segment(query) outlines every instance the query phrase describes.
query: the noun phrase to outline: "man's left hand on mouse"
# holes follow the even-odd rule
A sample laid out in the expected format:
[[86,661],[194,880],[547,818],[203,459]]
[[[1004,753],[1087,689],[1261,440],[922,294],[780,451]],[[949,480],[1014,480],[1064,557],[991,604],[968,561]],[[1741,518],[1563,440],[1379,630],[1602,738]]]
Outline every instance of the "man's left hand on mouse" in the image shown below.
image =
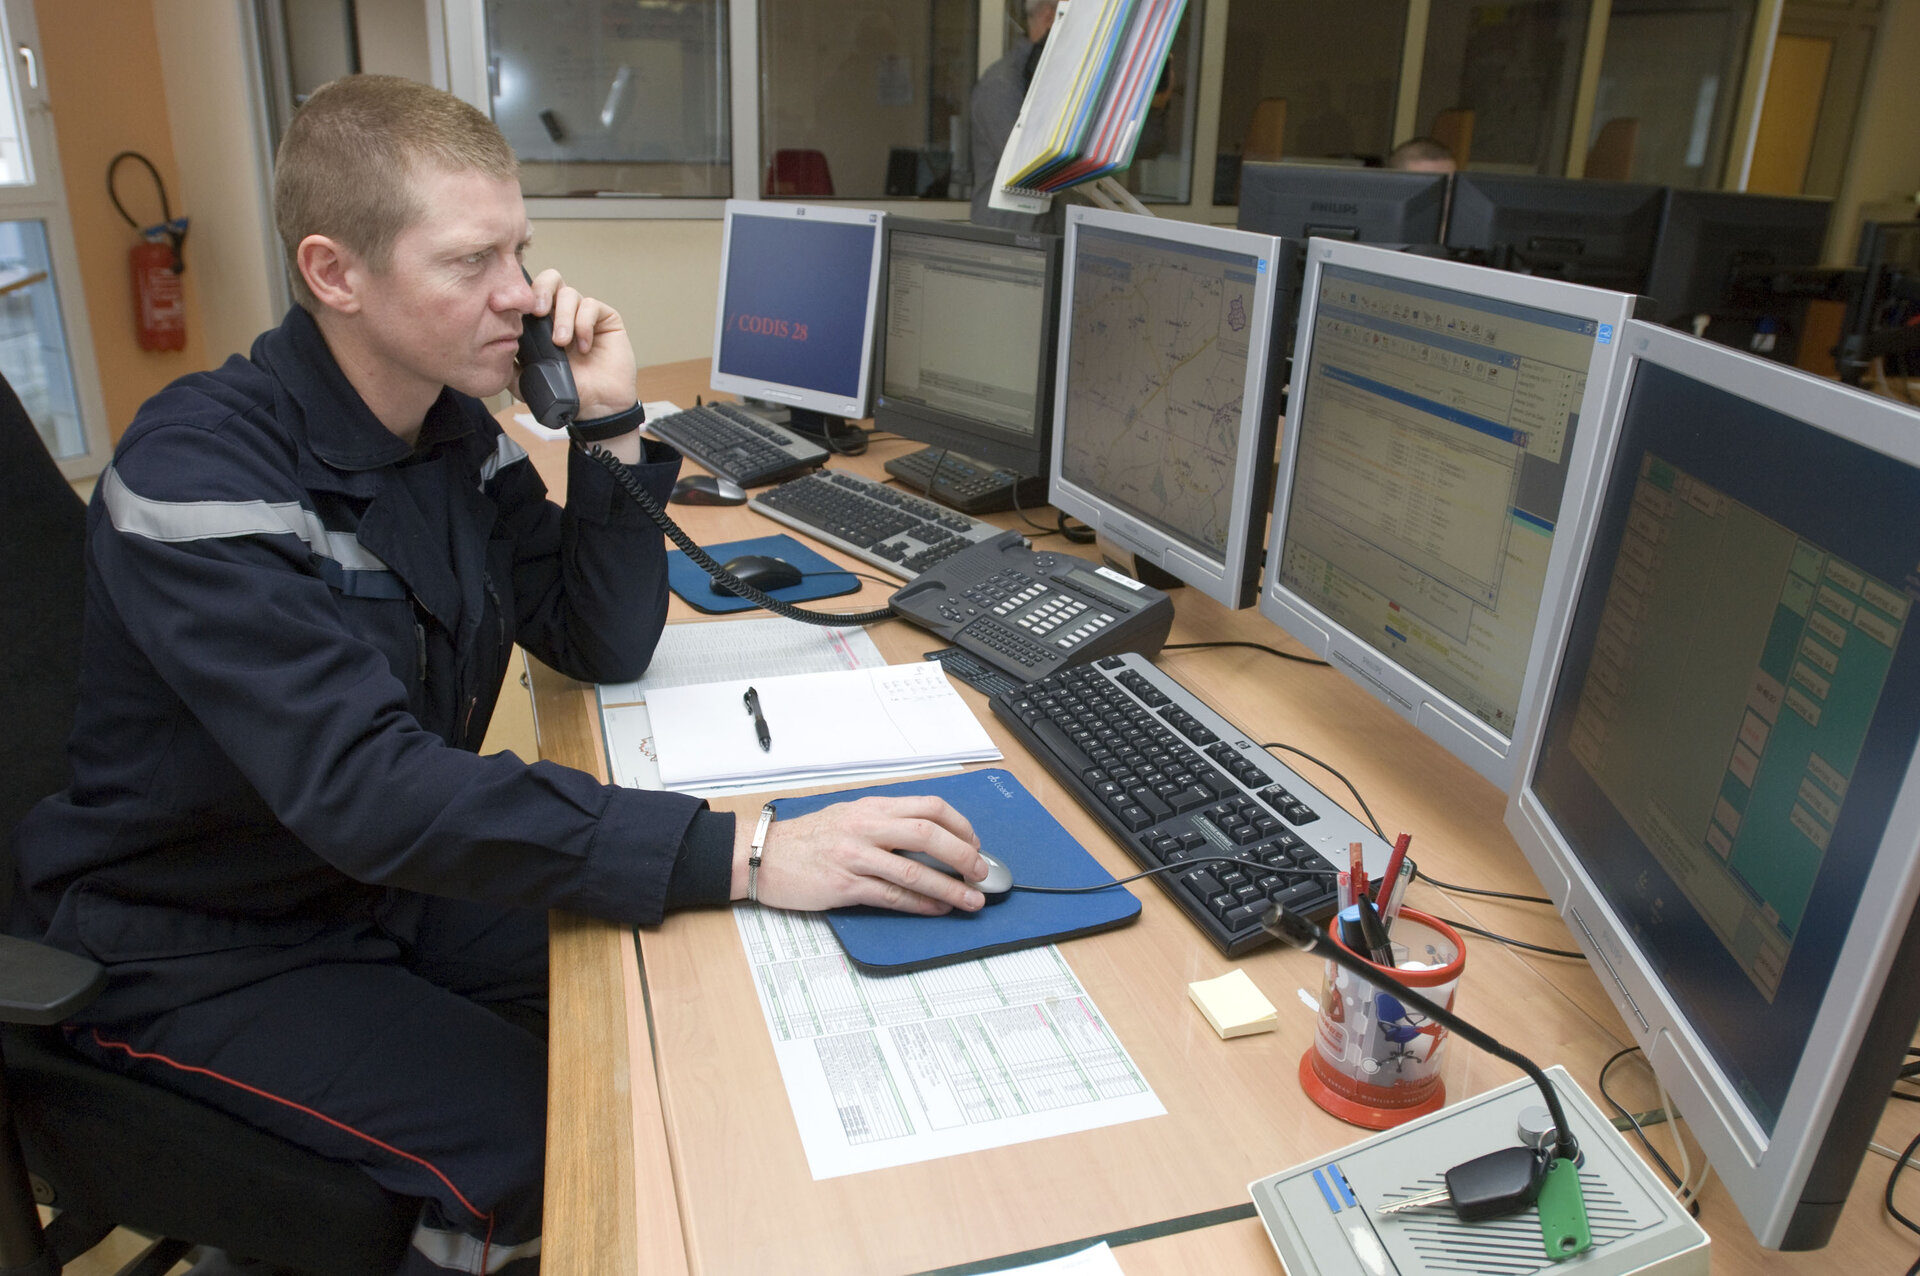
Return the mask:
[[[979,854],[980,842],[967,819],[943,800],[932,796],[875,797],[830,806],[807,815],[774,821],[763,845],[757,892],[761,903],[792,910],[814,910],[853,905],[867,905],[934,916],[957,908],[973,911],[985,905],[984,895],[971,884],[985,878],[988,866]],[[746,898],[747,862],[754,821],[743,817],[737,824],[732,890],[734,900]],[[923,851],[961,870],[965,882],[894,853],[898,850]]]

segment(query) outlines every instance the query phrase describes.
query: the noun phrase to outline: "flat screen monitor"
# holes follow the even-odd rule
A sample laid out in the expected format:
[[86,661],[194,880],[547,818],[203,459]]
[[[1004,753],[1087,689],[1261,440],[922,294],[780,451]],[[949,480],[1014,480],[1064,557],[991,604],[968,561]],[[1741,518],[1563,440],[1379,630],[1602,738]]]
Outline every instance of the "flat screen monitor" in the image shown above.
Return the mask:
[[874,411],[875,426],[934,447],[947,448],[1025,478],[1045,475],[1050,457],[1060,246],[1058,237],[973,226],[965,223],[908,220],[889,217],[883,233],[884,300],[879,337],[879,382]]
[[1540,617],[1556,605],[1588,509],[1596,461],[1604,446],[1609,375],[1635,299],[1628,295],[1363,246],[1310,243],[1261,611],[1500,788],[1511,791],[1515,733],[1523,725]]
[[1831,209],[1830,199],[1733,192],[1673,189],[1668,191],[1646,292],[1653,306],[1647,318],[1672,326],[1689,326],[1697,315],[1740,317],[1793,308],[1786,290],[1771,287],[1772,274],[1818,267],[1821,260]]
[[1242,165],[1238,223],[1241,229],[1302,240],[1318,237],[1382,244],[1437,244],[1440,240],[1447,199],[1449,174],[1259,162]]
[[1448,247],[1472,251],[1480,261],[1498,268],[1628,292],[1643,292],[1653,254],[1665,191],[1663,187],[1623,182],[1470,172],[1455,175],[1446,238]]
[[1864,222],[1857,257],[1859,269],[1835,360],[1840,376],[1851,384],[1859,384],[1876,359],[1885,359],[1895,375],[1913,376],[1920,357],[1920,219],[1900,222]]
[[1049,498],[1057,508],[1090,524],[1107,549],[1120,551],[1231,608],[1251,605],[1257,587],[1261,523],[1268,509],[1283,357],[1277,338],[1292,304],[1285,244],[1273,236],[1075,206],[1067,216]]
[[729,200],[726,205],[711,384],[716,389],[829,417],[863,418],[868,412],[883,213],[849,207]]
[[1895,512],[1920,509],[1920,414],[1884,399],[1650,324],[1632,324],[1625,339],[1619,433],[1571,606],[1557,625],[1507,822],[1734,1203],[1762,1245],[1795,1250],[1823,1245],[1838,1217],[1920,1017],[1920,933],[1913,924],[1920,879],[1920,641],[1914,625],[1920,522]]

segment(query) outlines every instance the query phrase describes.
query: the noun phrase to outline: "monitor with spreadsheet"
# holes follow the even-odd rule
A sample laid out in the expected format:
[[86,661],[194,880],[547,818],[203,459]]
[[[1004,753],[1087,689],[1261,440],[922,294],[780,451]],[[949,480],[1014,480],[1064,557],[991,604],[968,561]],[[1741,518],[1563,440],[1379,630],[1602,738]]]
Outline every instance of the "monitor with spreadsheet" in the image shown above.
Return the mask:
[[1450,179],[1449,174],[1256,161],[1242,165],[1238,221],[1239,228],[1291,238],[1323,237],[1371,243],[1434,244],[1440,241]]
[[1529,175],[1465,172],[1454,176],[1445,242],[1451,248],[1473,253],[1472,259],[1497,268],[1630,292],[1642,292],[1650,269],[1666,190],[1662,187],[1636,183]]
[[1507,822],[1724,1186],[1763,1246],[1798,1250],[1823,1244],[1837,1220],[1920,1018],[1920,773],[1920,646],[1906,630],[1920,586],[1920,447],[1920,414],[1892,402],[1654,325],[1630,325],[1613,397],[1620,428],[1568,607],[1553,622]]
[[1512,781],[1512,743],[1521,720],[1538,618],[1555,604],[1586,512],[1595,462],[1606,442],[1603,411],[1619,332],[1632,313],[1633,296],[1357,245],[1313,241],[1309,247],[1277,496],[1260,605],[1263,614],[1312,648],[1505,791]]
[[1284,351],[1279,340],[1292,305],[1286,242],[1250,232],[1078,207],[1068,210],[1049,499],[1062,511],[1091,525],[1106,548],[1128,554],[1231,608],[1250,605],[1257,587],[1261,524],[1268,505]]
[[711,381],[713,388],[789,406],[804,413],[851,418],[866,417],[868,409],[883,213],[850,207],[730,200],[726,205]]
[[1058,304],[1059,238],[956,223],[889,218],[884,231],[884,294],[879,336],[879,380],[874,410],[874,426],[938,448],[947,448],[1026,478],[1045,474],[1050,452],[1054,346]]

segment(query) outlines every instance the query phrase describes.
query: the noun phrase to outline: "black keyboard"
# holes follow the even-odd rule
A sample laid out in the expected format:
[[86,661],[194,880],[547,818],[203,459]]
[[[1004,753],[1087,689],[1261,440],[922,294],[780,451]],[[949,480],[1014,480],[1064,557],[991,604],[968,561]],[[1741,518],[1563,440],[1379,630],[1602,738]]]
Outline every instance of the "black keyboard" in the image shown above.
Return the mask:
[[1349,844],[1362,841],[1367,871],[1378,877],[1391,850],[1376,834],[1244,735],[1181,684],[1138,654],[1128,653],[1065,669],[991,701],[992,710],[1144,869],[1222,854],[1259,862],[1261,869],[1207,862],[1154,877],[1218,948],[1232,958],[1272,940],[1258,921],[1271,902],[1317,919],[1332,914],[1336,900],[1335,872],[1349,865]]
[[710,471],[746,487],[773,483],[821,466],[829,454],[824,448],[732,404],[720,403],[690,408],[648,421],[652,433]]
[[951,450],[929,447],[884,462],[886,471],[902,481],[905,486],[947,506],[966,513],[979,514],[1017,507],[1031,511],[1046,503],[1047,478],[1021,478],[1010,470],[991,466]]
[[751,499],[750,507],[773,519],[836,546],[901,579],[909,581],[968,545],[999,536],[1003,529],[904,492],[885,483],[840,470],[823,470],[782,484]]

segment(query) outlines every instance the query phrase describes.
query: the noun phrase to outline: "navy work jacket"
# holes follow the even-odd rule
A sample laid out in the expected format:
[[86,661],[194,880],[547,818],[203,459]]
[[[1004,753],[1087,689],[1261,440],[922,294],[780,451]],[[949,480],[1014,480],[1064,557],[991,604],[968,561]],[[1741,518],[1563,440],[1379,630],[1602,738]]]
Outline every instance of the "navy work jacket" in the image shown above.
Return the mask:
[[[572,455],[566,509],[553,504],[529,460],[478,401],[444,389],[412,448],[380,424],[341,372],[311,317],[297,307],[244,358],[175,382],[143,406],[98,485],[88,513],[87,603],[70,787],[30,811],[14,838],[21,886],[12,927],[109,965],[109,988],[85,1016],[96,1023],[147,1015],[305,964],[376,957],[386,950],[370,919],[393,891],[412,891],[516,906],[560,907],[634,924],[658,922],[666,903],[724,902],[733,823],[689,796],[618,789],[556,764],[477,754],[515,641],[561,672],[588,681],[631,680],[644,670],[665,621],[666,575],[662,535],[594,462]],[[679,457],[652,443],[636,475],[664,503]]]

